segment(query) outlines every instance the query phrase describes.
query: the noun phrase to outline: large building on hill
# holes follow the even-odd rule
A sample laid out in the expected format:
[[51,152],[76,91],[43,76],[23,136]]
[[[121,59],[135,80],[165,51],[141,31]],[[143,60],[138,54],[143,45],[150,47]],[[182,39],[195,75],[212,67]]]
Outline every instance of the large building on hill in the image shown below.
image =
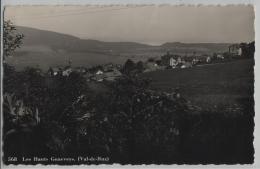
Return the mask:
[[228,47],[229,49],[229,53],[233,55],[236,55],[241,56],[242,54],[242,49],[240,45],[241,44],[233,44]]
[[181,59],[180,56],[171,54],[172,53],[168,52],[166,54],[161,57],[161,65],[166,66],[176,66]]

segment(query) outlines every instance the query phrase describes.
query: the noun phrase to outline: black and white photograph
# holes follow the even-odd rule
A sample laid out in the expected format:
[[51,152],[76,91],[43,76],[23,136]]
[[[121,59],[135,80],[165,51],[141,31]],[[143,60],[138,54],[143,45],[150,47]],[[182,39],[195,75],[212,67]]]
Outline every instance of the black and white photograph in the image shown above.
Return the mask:
[[152,164],[177,165],[220,164],[224,165],[253,164],[255,160],[254,137],[255,116],[254,83],[255,50],[254,5],[247,4],[231,5],[188,5],[150,4],[138,5],[18,5],[4,6],[3,14],[2,77],[2,159],[4,165],[54,165],[90,165],[95,164],[147,165]]

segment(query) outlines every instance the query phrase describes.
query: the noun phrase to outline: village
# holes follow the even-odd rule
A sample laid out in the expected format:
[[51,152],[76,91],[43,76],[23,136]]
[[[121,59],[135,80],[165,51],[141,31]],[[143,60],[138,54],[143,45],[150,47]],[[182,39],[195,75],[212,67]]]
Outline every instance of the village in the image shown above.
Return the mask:
[[[145,61],[140,61],[136,63],[128,59],[127,61],[133,62],[136,66],[131,69],[138,69],[138,72],[144,73],[153,71],[169,69],[184,69],[202,65],[228,62],[234,60],[243,58],[243,55],[248,55],[247,52],[250,47],[251,43],[248,44],[233,44],[228,47],[227,52],[214,53],[210,55],[206,54],[198,54],[197,55],[195,51],[191,56],[174,54],[174,52],[167,51],[164,55],[157,57],[149,58]],[[106,81],[113,81],[117,78],[121,76],[124,71],[126,62],[124,65],[109,63],[102,65],[95,66],[90,68],[82,67],[72,67],[72,62],[70,59],[67,66],[54,67],[54,68],[50,67],[47,73],[50,77],[59,76],[69,76],[71,72],[75,71],[83,75],[87,81],[101,82]]]

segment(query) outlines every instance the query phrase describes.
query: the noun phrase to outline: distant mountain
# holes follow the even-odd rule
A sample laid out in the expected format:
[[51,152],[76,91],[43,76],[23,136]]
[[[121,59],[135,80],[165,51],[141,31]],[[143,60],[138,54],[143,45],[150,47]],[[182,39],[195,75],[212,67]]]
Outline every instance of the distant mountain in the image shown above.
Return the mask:
[[37,45],[44,46],[48,46],[55,50],[64,50],[70,52],[77,52],[102,51],[106,52],[107,51],[114,51],[112,50],[118,51],[133,50],[139,48],[143,48],[148,47],[148,45],[136,43],[134,42],[104,42],[96,40],[86,39],[82,39],[72,36],[64,34],[48,31],[31,28],[23,27],[19,26],[18,25],[17,30],[25,35],[24,41],[24,45],[27,46],[33,46]]
[[24,37],[23,41],[24,45],[41,45],[60,46],[65,46],[69,44],[66,42],[74,43],[80,39],[73,36],[68,35],[59,33],[32,28],[27,27],[17,26],[17,31],[24,34],[25,37]]
[[73,36],[55,32],[25,27],[17,26],[17,31],[24,34],[23,44],[19,50],[17,50],[13,57],[7,59],[7,62],[14,65],[17,69],[21,69],[27,66],[38,66],[46,70],[50,66],[55,66],[67,64],[68,60],[72,60],[72,66],[91,66],[110,62],[123,64],[128,58],[130,58],[135,61],[142,60],[146,60],[150,57],[160,57],[168,51],[178,54],[185,54],[185,55],[193,53],[202,54],[211,54],[214,52],[220,52],[227,51],[229,44],[207,43],[179,43],[181,42],[166,43],[159,46],[154,46],[132,42],[106,42],[88,39],[81,39]]

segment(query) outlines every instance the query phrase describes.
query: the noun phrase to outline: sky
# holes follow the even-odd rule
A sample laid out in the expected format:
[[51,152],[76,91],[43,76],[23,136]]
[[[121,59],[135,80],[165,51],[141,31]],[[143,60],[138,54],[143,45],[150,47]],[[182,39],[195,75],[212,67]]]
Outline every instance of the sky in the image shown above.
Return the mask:
[[92,39],[104,41],[115,42],[129,41],[155,45],[159,45],[163,43],[170,42],[197,43],[232,43],[249,42],[254,40],[254,10],[253,6],[247,5],[208,6],[190,6],[184,5],[180,6],[160,5],[151,5],[135,6],[131,5],[125,6],[116,6],[7,6],[4,13],[5,20],[10,20],[16,25],[29,27],[58,32],[76,36],[83,39]]

